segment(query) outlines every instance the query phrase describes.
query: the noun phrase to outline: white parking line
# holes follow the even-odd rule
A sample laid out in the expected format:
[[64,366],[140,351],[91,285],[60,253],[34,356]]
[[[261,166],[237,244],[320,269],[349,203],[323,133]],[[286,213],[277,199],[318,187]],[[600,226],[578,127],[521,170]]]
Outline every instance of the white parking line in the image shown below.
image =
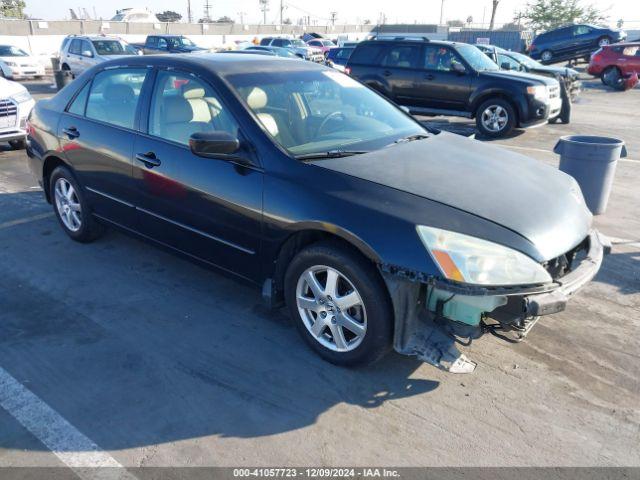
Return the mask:
[[640,248],[640,242],[636,242],[632,240],[615,237],[609,236],[607,234],[607,238],[611,241],[613,245],[622,245],[631,247],[636,248]]
[[[555,153],[551,150],[543,149],[532,147],[519,146],[502,143],[496,142],[492,144],[500,146],[513,149],[522,150],[532,151],[544,153]],[[618,161],[627,162],[636,162],[640,163],[640,159],[622,158]]]
[[51,211],[46,213],[38,214],[32,216],[10,221],[5,222],[0,224],[0,229],[8,228],[14,226],[26,223],[28,223],[44,219],[50,217],[54,215]]
[[[92,441],[8,373],[0,366],[0,406],[16,419],[23,426],[41,442],[66,465],[70,468],[81,478],[86,480],[100,478],[105,478],[123,480],[137,480],[123,466],[107,453],[102,450]],[[95,467],[111,467],[107,470],[101,470]]]

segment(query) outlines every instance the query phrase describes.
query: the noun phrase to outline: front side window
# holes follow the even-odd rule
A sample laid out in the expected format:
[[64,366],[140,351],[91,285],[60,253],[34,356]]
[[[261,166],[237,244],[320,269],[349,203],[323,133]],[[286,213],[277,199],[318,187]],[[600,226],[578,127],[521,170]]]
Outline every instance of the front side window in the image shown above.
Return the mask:
[[167,49],[168,47],[167,41],[163,38],[159,38],[158,41],[158,48],[161,49]]
[[149,120],[149,134],[181,144],[188,145],[190,136],[195,133],[204,132],[224,131],[238,137],[238,125],[208,84],[187,74],[178,73],[174,71],[161,71],[157,77],[152,99]]
[[578,36],[587,34],[591,32],[591,28],[587,26],[581,25],[580,26],[576,26],[574,29],[574,35]]
[[381,64],[386,67],[413,68],[417,68],[420,48],[415,46],[408,46],[397,46],[390,48],[384,56]]
[[[435,45],[429,45],[425,47],[425,60],[424,65],[427,70],[434,70],[448,72],[453,71],[453,65],[457,63],[462,63],[456,53],[447,47]],[[474,47],[472,47],[483,57],[489,62],[493,64],[493,62],[487,58],[487,56],[478,49]]]
[[124,44],[118,41],[114,40],[98,40],[92,42],[96,51],[98,55],[129,55],[134,53],[126,49]]
[[234,74],[226,77],[266,133],[293,156],[299,157],[333,151],[370,151],[379,149],[407,136],[425,134],[425,129],[389,102],[347,75],[334,71],[306,70]]
[[71,41],[69,48],[69,53],[79,55],[81,54],[81,41],[77,39],[75,39]]
[[147,74],[147,69],[122,68],[100,72],[94,77],[86,107],[86,117],[125,128],[133,129],[136,110],[142,86]]
[[81,55],[87,57],[93,57],[93,53],[90,42],[88,41],[85,40],[81,41]]

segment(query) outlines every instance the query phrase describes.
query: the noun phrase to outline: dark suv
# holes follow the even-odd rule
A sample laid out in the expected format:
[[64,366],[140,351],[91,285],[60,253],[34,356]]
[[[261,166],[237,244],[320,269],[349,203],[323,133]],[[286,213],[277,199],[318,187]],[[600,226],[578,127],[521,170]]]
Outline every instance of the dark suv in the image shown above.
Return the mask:
[[626,38],[626,33],[621,30],[589,25],[570,25],[546,32],[537,36],[528,48],[528,52],[531,57],[545,64],[554,63],[561,61],[583,58],[588,62],[590,54],[602,46],[621,41]]
[[478,130],[486,137],[500,137],[508,134],[513,128],[533,126],[557,117],[561,109],[560,86],[555,79],[525,73],[501,71],[499,67],[477,48],[469,44],[438,41],[393,39],[362,42],[356,47],[347,64],[346,72],[416,114],[463,116],[476,119]]

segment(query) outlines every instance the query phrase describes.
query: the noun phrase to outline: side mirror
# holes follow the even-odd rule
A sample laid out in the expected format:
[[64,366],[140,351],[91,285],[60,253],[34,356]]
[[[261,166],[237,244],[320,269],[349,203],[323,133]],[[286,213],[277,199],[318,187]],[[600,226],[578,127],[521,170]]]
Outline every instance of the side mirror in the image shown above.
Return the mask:
[[511,64],[507,62],[503,62],[501,65],[501,69],[506,70],[511,70]]
[[457,73],[459,74],[463,74],[466,73],[466,69],[463,64],[456,62],[452,64],[452,70]]
[[240,149],[240,143],[238,139],[226,132],[219,131],[217,132],[197,132],[191,135],[189,141],[189,145],[192,153],[198,156],[206,158],[218,158],[225,155],[229,156],[234,154]]
[[410,110],[409,107],[402,105],[400,105],[399,108],[405,112],[405,113],[410,114]]
[[90,58],[94,56],[91,50],[85,50],[80,54],[85,57],[90,57]]

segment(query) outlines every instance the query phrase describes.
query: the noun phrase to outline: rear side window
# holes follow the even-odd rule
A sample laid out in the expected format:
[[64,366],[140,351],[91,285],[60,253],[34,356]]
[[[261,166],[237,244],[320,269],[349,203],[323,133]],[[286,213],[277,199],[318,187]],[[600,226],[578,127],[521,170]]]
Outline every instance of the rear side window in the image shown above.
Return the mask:
[[150,37],[147,39],[147,43],[150,47],[154,47],[157,46],[157,37]]
[[271,39],[269,38],[264,38],[260,41],[260,45],[269,45],[271,41]]
[[350,58],[350,63],[359,64],[375,64],[377,59],[380,55],[384,49],[384,45],[379,45],[370,44],[366,45],[363,45],[356,48]]
[[382,60],[382,65],[386,67],[413,68],[418,68],[420,48],[415,46],[402,45],[398,45],[388,49]]
[[86,107],[86,117],[133,130],[135,114],[141,89],[147,74],[147,69],[117,69],[100,72],[94,77]]
[[284,45],[284,43],[282,39],[274,39],[272,43],[272,46],[277,46],[279,47]]
[[73,101],[69,107],[67,112],[83,116],[85,113],[85,108],[91,84],[89,81],[82,89]]

